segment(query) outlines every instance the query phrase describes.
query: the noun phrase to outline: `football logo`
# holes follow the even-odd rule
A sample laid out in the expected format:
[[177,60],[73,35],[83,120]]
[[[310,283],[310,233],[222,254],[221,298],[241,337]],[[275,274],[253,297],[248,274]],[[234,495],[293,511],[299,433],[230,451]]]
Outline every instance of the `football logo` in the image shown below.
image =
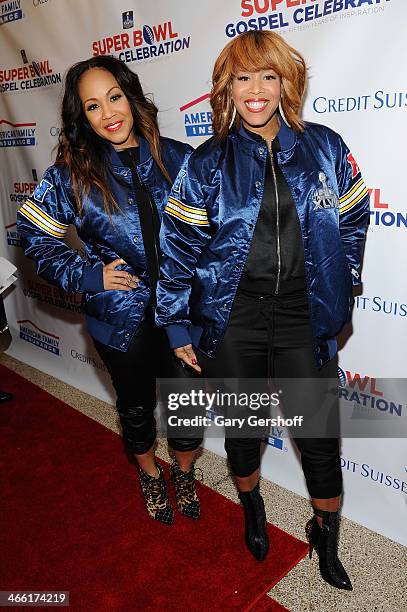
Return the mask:
[[154,34],[152,28],[149,26],[145,25],[144,27],[143,25],[143,36],[144,40],[147,44],[152,45],[154,44]]

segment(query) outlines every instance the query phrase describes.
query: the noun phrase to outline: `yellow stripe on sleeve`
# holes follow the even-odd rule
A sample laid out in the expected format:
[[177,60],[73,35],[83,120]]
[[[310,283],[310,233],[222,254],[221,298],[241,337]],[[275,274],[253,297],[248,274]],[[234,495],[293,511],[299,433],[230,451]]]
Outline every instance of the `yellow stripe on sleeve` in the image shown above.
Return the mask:
[[359,188],[363,183],[363,179],[361,177],[360,180],[345,194],[341,197],[340,196],[339,202],[342,203],[353,195]]
[[69,226],[67,224],[63,224],[59,222],[54,219],[30,200],[26,200],[25,204],[29,207],[30,207],[40,215],[47,221],[51,224],[57,227],[58,229],[66,231]]
[[207,221],[207,216],[203,217],[203,216],[192,213],[185,212],[183,209],[171,202],[168,202],[168,203],[166,207],[166,212],[173,211],[179,214],[183,217],[191,221],[191,222],[196,221],[197,223],[201,223],[203,221]]
[[207,218],[207,214],[206,211],[199,208],[191,207],[184,204],[178,200],[172,197],[169,197],[169,203],[172,203],[188,213],[199,215]]
[[19,212],[29,220],[37,227],[43,231],[54,237],[60,238],[64,237],[65,232],[59,232],[55,230],[43,223],[37,218],[28,210],[23,207],[19,208]]
[[48,220],[36,212],[32,207],[28,207],[26,203],[21,207],[21,211],[22,210],[29,213],[31,217],[37,220],[40,224],[57,233],[58,234],[66,234],[66,229],[62,230],[53,223],[48,221]]
[[355,199],[339,209],[339,214],[344,214],[342,213],[346,212],[355,206],[362,199],[368,194],[368,190],[365,186],[362,191]]
[[165,209],[165,212],[170,215],[181,220],[186,223],[192,225],[205,226],[209,226],[209,224],[207,220],[202,219],[196,219],[186,216],[183,215],[179,212],[167,206]]

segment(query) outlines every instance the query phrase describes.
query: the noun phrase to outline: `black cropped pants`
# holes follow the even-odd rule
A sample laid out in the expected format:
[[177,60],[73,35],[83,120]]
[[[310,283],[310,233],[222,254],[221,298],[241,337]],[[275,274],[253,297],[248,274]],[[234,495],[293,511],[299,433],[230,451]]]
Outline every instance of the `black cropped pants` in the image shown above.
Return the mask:
[[[303,292],[284,296],[262,296],[239,291],[234,302],[226,334],[214,359],[210,359],[201,354],[198,360],[203,369],[203,376],[214,378],[266,378],[270,376],[277,378],[337,378],[337,358],[332,359],[319,370],[316,366],[312,345],[312,335],[310,326],[307,297]],[[338,438],[293,438],[300,452],[302,466],[310,497],[326,499],[340,495],[342,490],[342,476],[340,463],[339,442]],[[239,477],[249,476],[260,467],[261,439],[225,438],[225,447],[232,470]]]
[[[109,373],[117,395],[116,405],[120,420],[125,448],[129,454],[144,454],[152,447],[156,438],[156,421],[154,415],[156,404],[156,378],[162,377],[170,378],[179,376],[179,367],[173,356],[164,330],[156,327],[154,323],[152,310],[148,309],[146,318],[140,324],[127,352],[123,352],[103,344],[93,339],[94,344]],[[202,444],[202,439],[171,439],[167,441],[173,449],[179,451],[189,451],[197,449]]]

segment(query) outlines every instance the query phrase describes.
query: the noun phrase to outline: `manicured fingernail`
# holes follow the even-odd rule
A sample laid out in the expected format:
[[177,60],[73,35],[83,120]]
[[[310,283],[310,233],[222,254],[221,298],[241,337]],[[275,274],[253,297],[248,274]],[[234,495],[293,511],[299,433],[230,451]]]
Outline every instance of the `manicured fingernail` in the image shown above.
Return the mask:
[[194,366],[195,365],[197,364],[197,360],[196,359],[192,359],[191,362]]

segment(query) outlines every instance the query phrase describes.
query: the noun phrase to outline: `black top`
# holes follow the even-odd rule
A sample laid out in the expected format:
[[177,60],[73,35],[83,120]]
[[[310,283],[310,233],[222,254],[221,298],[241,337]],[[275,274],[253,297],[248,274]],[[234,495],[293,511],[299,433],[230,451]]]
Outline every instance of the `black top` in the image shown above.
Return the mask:
[[141,181],[138,174],[136,166],[140,163],[140,156],[139,147],[130,147],[117,152],[123,164],[130,168],[132,173],[133,187],[135,195],[135,201],[138,208],[144,247],[147,263],[147,267],[151,284],[153,297],[155,295],[155,290],[159,276],[160,258],[159,241],[160,221],[157,209],[154,201],[149,191]]
[[[239,287],[240,289],[263,294],[284,294],[306,290],[304,252],[298,215],[287,183],[277,163],[276,153],[281,150],[278,138],[275,138],[272,144],[273,157],[268,152],[263,196],[251,246]],[[280,260],[280,273],[278,274],[279,262]],[[278,195],[278,204],[276,197],[276,190]]]

